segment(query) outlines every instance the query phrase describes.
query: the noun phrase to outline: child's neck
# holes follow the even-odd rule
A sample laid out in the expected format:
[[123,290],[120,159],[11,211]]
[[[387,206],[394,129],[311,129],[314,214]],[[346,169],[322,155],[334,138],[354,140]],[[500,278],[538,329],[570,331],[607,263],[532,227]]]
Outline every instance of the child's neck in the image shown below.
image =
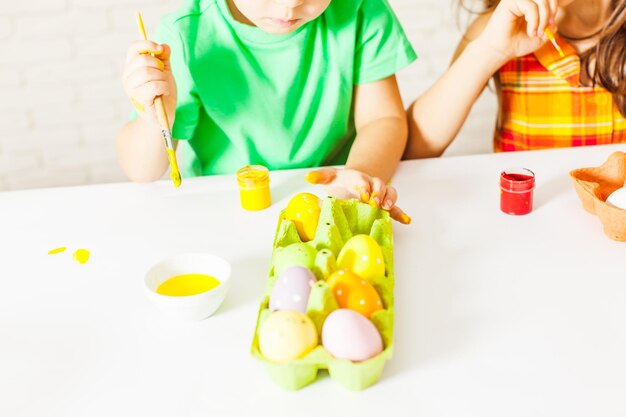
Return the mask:
[[562,15],[559,21],[559,31],[561,35],[570,40],[574,47],[581,52],[595,45],[597,41],[597,36],[592,36],[601,31],[610,14],[610,8],[611,0],[577,0],[562,8]]
[[233,0],[227,0],[227,4],[232,15],[235,20],[241,23],[243,23],[252,26],[256,26],[253,22],[249,20],[246,16],[242,14],[236,5]]

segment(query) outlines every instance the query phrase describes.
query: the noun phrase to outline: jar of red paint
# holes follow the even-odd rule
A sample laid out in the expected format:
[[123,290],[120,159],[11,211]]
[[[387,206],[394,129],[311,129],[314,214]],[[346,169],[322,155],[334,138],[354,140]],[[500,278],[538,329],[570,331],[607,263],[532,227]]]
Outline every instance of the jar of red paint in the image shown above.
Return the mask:
[[535,185],[535,176],[533,172],[524,168],[515,168],[502,171],[500,178],[501,198],[501,210],[505,213],[513,215],[524,215],[532,212],[533,200],[533,192]]

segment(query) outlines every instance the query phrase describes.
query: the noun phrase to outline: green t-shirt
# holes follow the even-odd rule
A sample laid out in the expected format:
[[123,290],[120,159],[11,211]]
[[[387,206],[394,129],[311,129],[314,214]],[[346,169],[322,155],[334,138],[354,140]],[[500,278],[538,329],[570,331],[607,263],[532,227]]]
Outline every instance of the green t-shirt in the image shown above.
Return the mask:
[[272,169],[282,169],[344,164],[355,137],[352,109],[354,85],[374,82],[392,75],[415,60],[416,56],[401,27],[386,0],[333,0],[321,16],[286,35],[274,35],[234,20],[225,0],[188,0],[178,11],[163,18],[155,36],[157,42],[170,44],[172,69],[177,84],[178,96],[173,137],[180,140],[181,154],[180,163],[183,176],[192,176],[231,173],[248,164],[260,164]]

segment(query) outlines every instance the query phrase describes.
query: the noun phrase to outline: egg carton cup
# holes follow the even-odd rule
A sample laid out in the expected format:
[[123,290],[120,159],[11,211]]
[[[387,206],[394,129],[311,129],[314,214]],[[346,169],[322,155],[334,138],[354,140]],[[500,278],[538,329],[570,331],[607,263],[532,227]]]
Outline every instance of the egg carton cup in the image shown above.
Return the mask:
[[626,152],[614,152],[602,166],[577,169],[570,172],[577,193],[585,210],[598,216],[604,227],[605,234],[610,238],[617,241],[626,242],[626,211],[607,203],[606,200],[611,193],[625,185],[626,181]]
[[[350,390],[362,390],[377,382],[381,375],[385,364],[393,355],[394,287],[393,240],[391,220],[387,212],[353,200],[339,200],[328,196],[323,202],[315,237],[311,242],[302,243],[294,223],[284,218],[284,210],[281,214],[275,238],[270,271],[259,312],[250,354],[263,363],[272,381],[286,390],[299,390],[316,380],[319,369],[327,369],[332,379]],[[274,283],[283,270],[291,266],[298,265],[311,269],[318,280],[311,291],[307,306],[307,314],[313,321],[320,336],[324,321],[331,312],[339,308],[331,291],[324,279],[337,269],[336,260],[341,249],[353,235],[365,234],[371,236],[381,247],[385,264],[385,276],[371,282],[381,298],[384,309],[376,312],[370,318],[382,337],[384,349],[379,355],[362,362],[355,362],[334,358],[320,344],[305,356],[287,363],[275,363],[264,357],[259,348],[259,329],[270,314],[269,299]]]

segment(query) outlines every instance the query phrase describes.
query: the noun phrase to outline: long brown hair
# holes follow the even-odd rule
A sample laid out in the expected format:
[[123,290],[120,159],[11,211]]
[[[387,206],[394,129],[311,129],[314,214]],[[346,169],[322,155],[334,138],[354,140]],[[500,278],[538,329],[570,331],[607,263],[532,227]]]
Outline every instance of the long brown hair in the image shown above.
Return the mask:
[[[612,94],[614,100],[622,115],[626,116],[626,0],[611,0],[610,15],[599,34],[599,39],[596,45],[581,54],[581,68],[585,71],[594,84],[602,87]],[[472,13],[485,13],[491,11],[499,4],[500,0],[459,0],[462,8]],[[479,3],[480,10],[470,6],[469,3]]]

